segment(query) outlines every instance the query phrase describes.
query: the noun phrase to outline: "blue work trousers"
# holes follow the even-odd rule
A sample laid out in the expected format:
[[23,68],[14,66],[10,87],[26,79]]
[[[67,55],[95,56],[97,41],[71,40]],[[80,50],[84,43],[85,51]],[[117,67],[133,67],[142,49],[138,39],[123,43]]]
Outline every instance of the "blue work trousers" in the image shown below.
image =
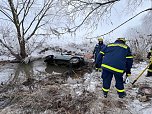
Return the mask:
[[117,90],[118,94],[123,94],[123,92],[119,92],[119,90],[124,90],[123,75],[123,73],[114,73],[114,72],[103,69],[101,78],[103,79],[103,88],[106,89],[110,89],[111,83],[111,79],[112,81],[113,75],[114,75],[116,83],[115,82],[115,86]]

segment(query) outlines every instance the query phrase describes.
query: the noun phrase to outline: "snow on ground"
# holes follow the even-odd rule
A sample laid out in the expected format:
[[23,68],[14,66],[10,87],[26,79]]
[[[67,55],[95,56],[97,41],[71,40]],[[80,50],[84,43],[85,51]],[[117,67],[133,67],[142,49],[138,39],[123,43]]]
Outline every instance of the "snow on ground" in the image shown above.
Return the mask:
[[[92,73],[87,73],[81,78],[76,78],[68,77],[68,78],[65,84],[61,84],[58,88],[66,89],[73,97],[73,98],[77,98],[84,95],[84,91],[92,93],[96,96],[96,99],[92,102],[90,110],[87,114],[94,114],[92,113],[99,114],[104,114],[102,113],[112,114],[152,114],[152,102],[151,100],[146,102],[140,102],[138,98],[137,97],[138,87],[132,87],[132,85],[130,84],[126,84],[125,87],[127,93],[127,97],[123,99],[119,99],[114,86],[115,84],[115,80],[113,79],[109,94],[108,93],[108,98],[105,98],[103,97],[101,88],[102,86],[102,80],[100,79],[101,73],[102,72],[95,72],[95,70],[94,69]],[[143,62],[134,65],[134,68],[132,68],[132,75],[130,78],[131,83],[147,65],[147,63]],[[139,79],[135,84],[136,85],[143,84],[145,83],[150,85],[151,87],[152,77],[145,77],[146,71]],[[43,66],[44,68],[45,64],[41,66],[41,65],[37,63],[35,64],[34,65],[36,70],[41,71],[41,68]],[[6,107],[5,109],[1,110],[1,112],[0,113],[9,112],[7,111],[12,110],[11,107]],[[44,85],[42,89],[44,93],[44,87],[45,89],[48,87],[46,87]],[[16,111],[13,109],[14,112],[18,111],[18,109],[16,109]],[[6,75],[1,73],[2,76]],[[19,111],[23,112],[20,109],[19,108]],[[28,93],[30,95],[29,97],[33,96]],[[43,69],[42,69],[43,72],[45,70]],[[40,91],[39,89],[37,92]],[[35,94],[37,93],[32,93]]]
[[[115,80],[113,79],[109,94],[107,99],[103,97],[101,87],[102,89],[102,80],[100,79],[101,73],[102,72],[95,72],[94,69],[92,73],[86,73],[81,79],[79,78],[74,79],[68,76],[67,83],[62,85],[63,87],[67,87],[68,88],[71,95],[76,97],[80,96],[84,94],[84,91],[87,91],[96,95],[97,99],[91,104],[91,108],[89,113],[86,114],[100,114],[104,113],[111,114],[138,114],[152,114],[152,98],[150,101],[144,102],[140,102],[138,98],[137,97],[138,90],[138,86],[133,87],[131,83],[127,84],[125,84],[125,88],[127,93],[127,97],[123,99],[119,99],[114,86],[115,84]],[[73,43],[64,45],[64,41],[61,46],[56,46],[59,44],[58,43],[51,45],[47,45],[47,47],[56,47],[55,49],[59,49],[60,48],[65,49],[70,51],[74,51],[78,53],[86,53],[90,52],[91,53],[95,44],[96,43],[92,43],[86,42],[82,44],[77,45]],[[149,63],[143,62],[136,64],[134,63],[132,70],[132,74],[130,78],[130,82],[134,82],[133,81],[142,71],[148,64]],[[29,58],[43,58],[48,55],[53,54],[54,54],[55,50],[48,50],[39,54],[40,50],[44,49],[44,47],[39,50],[37,50],[30,55]],[[152,85],[152,77],[145,77],[146,73],[145,71],[144,73],[135,84],[135,85],[146,84]],[[0,77],[1,81],[3,81],[7,79],[7,78],[11,76],[11,69],[8,70],[8,69],[3,66],[3,68],[0,72]],[[36,70],[40,72],[42,70],[44,73],[45,69],[41,67],[45,67],[45,64],[34,64],[35,71]],[[9,107],[8,107],[1,111],[1,112],[5,112]],[[2,57],[6,58],[7,57],[1,56],[1,60],[4,58]]]
[[[152,102],[151,100],[147,102],[140,102],[138,98],[137,100],[138,86],[137,88],[132,87],[132,84],[131,84],[136,77],[137,79],[137,77],[147,65],[147,63],[146,62],[142,62],[138,64],[136,64],[135,63],[134,68],[132,68],[132,74],[130,78],[130,83],[125,85],[126,90],[127,94],[127,97],[122,100],[123,102],[127,102],[126,109],[129,110],[125,113],[127,114],[131,113],[132,114],[152,114]],[[99,95],[98,98],[99,101],[103,100],[102,92],[101,89],[102,85],[100,77],[101,73],[97,72],[92,72],[91,76],[89,75],[85,77],[87,77],[86,80],[87,84],[84,84],[87,86],[87,90],[92,92],[93,91],[97,94]],[[121,101],[121,99],[119,99],[115,89],[114,86],[115,82],[113,78],[109,95],[107,99],[108,99],[110,103],[111,101],[116,102]],[[142,84],[149,84],[151,88],[152,86],[152,77],[145,77],[146,73],[145,71],[144,73],[135,84],[135,85]],[[117,110],[116,113],[118,113]],[[100,104],[99,102],[98,105]],[[124,109],[123,111],[125,111]]]
[[[130,103],[130,106],[135,109],[133,110],[139,114],[152,114],[152,101],[146,102],[140,102],[139,100],[135,99],[134,101]],[[142,71],[147,67],[148,63],[146,62],[141,62],[138,64],[136,64],[135,63],[134,68],[132,68],[132,76],[130,78],[132,83],[133,81],[133,80],[137,78]],[[152,86],[152,77],[145,77],[147,72],[147,70],[146,70],[137,81],[135,84],[135,85],[138,84],[148,84],[151,88]],[[138,91],[138,88],[132,88],[132,89],[133,90],[129,91],[132,95],[134,94],[135,96]]]

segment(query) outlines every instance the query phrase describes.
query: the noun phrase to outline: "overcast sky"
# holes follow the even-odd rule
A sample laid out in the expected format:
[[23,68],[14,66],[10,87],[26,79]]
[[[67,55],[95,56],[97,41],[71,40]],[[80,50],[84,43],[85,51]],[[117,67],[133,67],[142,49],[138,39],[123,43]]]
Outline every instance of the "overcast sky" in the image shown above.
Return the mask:
[[[140,5],[137,9],[137,10],[131,13],[132,12],[128,10],[130,9],[127,9],[128,11],[123,10],[125,6],[125,2],[122,1],[122,2],[117,3],[112,10],[111,17],[110,21],[113,22],[108,24],[107,23],[103,26],[101,27],[105,29],[97,30],[97,33],[94,34],[104,34],[110,31],[133,16],[142,11],[146,9],[151,7],[151,3],[147,1],[148,2],[144,2],[144,4]],[[125,37],[125,33],[127,29],[127,28],[131,28],[133,27],[141,24],[142,17],[146,15],[147,12],[143,13],[139,15],[119,28],[111,33],[103,37],[106,39],[109,39],[114,40],[118,37]],[[132,10],[131,8],[130,10]]]
[[[111,17],[105,22],[101,24],[103,25],[99,25],[98,29],[97,30],[96,29],[94,33],[90,34],[87,36],[85,37],[93,37],[101,35],[106,33],[110,31],[121,24],[122,23],[127,20],[141,11],[150,7],[151,7],[151,3],[146,0],[143,2],[145,3],[141,5],[137,8],[136,12],[135,10],[133,13],[131,9],[124,8],[127,7],[126,2],[126,0],[122,0],[116,3],[112,9],[111,13]],[[142,14],[133,19],[127,23],[111,33],[105,36],[104,35],[104,39],[113,41],[117,39],[115,38],[121,37],[125,37],[125,33],[127,30],[127,28],[131,28],[133,27],[141,24],[141,20],[142,18],[146,13],[146,12]],[[60,41],[67,43],[70,42],[78,43],[81,42],[85,40],[85,39],[86,38],[81,35],[84,34],[84,31],[80,29],[76,33],[76,38],[74,38],[71,40],[70,38],[74,36],[68,35],[64,35],[65,38]],[[55,38],[54,40],[56,40]],[[96,40],[95,38],[94,40]],[[41,30],[40,31],[41,33]]]
[[[124,8],[128,6],[127,5],[125,0],[121,0],[121,2],[116,3],[112,9],[111,13],[111,17],[105,22],[101,24],[103,25],[99,25],[98,29],[97,30],[96,29],[94,33],[90,34],[87,36],[85,37],[93,37],[101,35],[106,33],[110,31],[124,22],[138,13],[146,9],[151,7],[151,3],[147,0],[143,1],[145,2],[139,6],[138,7],[134,12],[133,9],[130,9]],[[110,42],[114,41],[115,40],[119,37],[125,37],[125,34],[128,28],[132,28],[141,24],[142,17],[144,17],[145,16],[147,12],[144,12],[122,26],[116,30],[109,34],[103,37],[104,39],[109,41]],[[73,39],[72,41],[65,38],[64,42],[66,43],[69,42],[73,42],[77,43],[85,41],[86,38],[81,35],[85,32],[80,30],[77,31],[76,39]],[[92,39],[92,41],[97,41],[96,39]]]

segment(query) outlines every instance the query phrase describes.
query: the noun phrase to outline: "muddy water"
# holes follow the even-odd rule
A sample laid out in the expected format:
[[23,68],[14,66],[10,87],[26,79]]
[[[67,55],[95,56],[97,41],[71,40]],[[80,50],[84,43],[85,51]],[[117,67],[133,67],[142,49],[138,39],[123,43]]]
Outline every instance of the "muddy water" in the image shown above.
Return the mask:
[[69,70],[70,70],[70,68],[63,66],[49,65],[47,65],[45,71],[50,74],[55,73],[53,72],[59,73],[63,73]]
[[[129,112],[125,113],[126,109],[122,109],[127,105],[125,105],[126,101],[123,102],[118,100],[113,99],[105,100],[101,95],[101,88],[98,84],[100,80],[95,73],[90,75],[88,74],[83,77],[83,72],[87,72],[88,69],[79,70],[79,71],[75,77],[73,76],[58,75],[69,69],[63,66],[48,66],[41,60],[27,65],[25,64],[0,64],[0,82],[5,84],[2,87],[0,84],[0,114],[7,114],[11,112],[13,114],[70,114],[104,114],[102,113],[111,114],[119,114],[121,113],[126,114],[130,114]],[[24,82],[29,78],[33,78],[36,79],[34,84],[28,85],[26,86]],[[6,81],[8,84],[5,85]]]
[[12,77],[13,73],[14,74],[17,67],[16,68],[17,64],[12,63],[14,64],[10,63],[1,63],[0,66],[0,83],[3,83],[9,81]]
[[[90,93],[90,97],[87,96],[89,96],[87,91],[84,91],[85,89],[83,75],[82,71],[85,72],[82,70],[77,70],[81,72],[77,73],[75,70],[73,74],[78,74],[74,76],[67,72],[69,68],[62,66],[48,66],[43,60],[39,60],[29,64],[15,64],[10,63],[0,64],[0,84],[1,82],[0,89],[0,113],[6,113],[10,112],[13,108],[15,113],[18,114],[17,110],[21,110],[19,114],[27,113],[32,114],[40,114],[40,112],[44,112],[46,110],[50,109],[56,112],[62,111],[62,107],[66,108],[67,107],[71,107],[71,109],[68,109],[67,112],[69,111],[74,112],[70,114],[77,114],[82,111],[82,114],[87,111],[90,103],[96,98],[94,94]],[[88,106],[83,106],[83,102],[87,100],[86,105]],[[79,104],[78,109],[75,104],[75,102],[78,106]],[[10,104],[12,106],[9,108]],[[61,112],[60,114],[65,114]],[[52,114],[56,114],[54,113],[49,113]],[[59,105],[62,104],[62,106]]]
[[27,79],[30,78],[39,79],[43,78],[49,74],[53,74],[54,73],[59,74],[59,73],[61,74],[69,70],[70,69],[64,66],[47,65],[43,60],[38,60],[40,61],[36,61],[29,64],[9,63],[1,63],[0,66],[0,82],[1,84],[5,83],[9,83],[22,82]]

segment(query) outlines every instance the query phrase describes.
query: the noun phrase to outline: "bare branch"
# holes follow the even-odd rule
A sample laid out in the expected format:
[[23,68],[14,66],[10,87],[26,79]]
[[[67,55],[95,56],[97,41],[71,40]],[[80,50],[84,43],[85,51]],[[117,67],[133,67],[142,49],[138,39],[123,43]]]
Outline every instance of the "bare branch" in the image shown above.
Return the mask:
[[[34,35],[36,31],[39,27],[43,26],[43,24],[39,26],[39,25],[44,17],[46,16],[46,14],[50,7],[53,1],[54,0],[52,0],[50,1],[44,5],[44,6],[40,11],[35,17],[32,21],[27,29],[26,28],[25,35],[26,33],[30,28],[37,18],[38,17],[40,16],[40,17],[37,21],[37,23],[33,31],[26,40],[28,40]],[[45,10],[44,11],[44,9],[45,9]],[[41,15],[41,14],[42,14],[43,15]]]
[[[22,19],[19,24],[20,26],[21,24],[22,29],[22,33],[23,37],[25,34],[24,21],[26,17],[29,12],[29,10],[33,4],[34,2],[34,0],[33,1],[29,0],[28,2],[27,0],[23,3],[22,8],[18,14],[19,16],[22,11],[23,10],[24,10],[24,14]],[[27,3],[26,4],[26,2],[27,2]],[[26,6],[25,7],[25,5],[26,5]]]
[[94,37],[90,38],[88,38],[86,39],[90,39],[99,37],[104,36],[108,34],[109,34],[117,29],[125,24],[139,15],[144,12],[152,10],[152,8],[147,8],[149,9],[146,9],[140,12],[126,21],[121,24],[115,28],[108,32],[104,34]]
[[[77,26],[70,29],[71,32],[73,31],[73,32],[76,31],[80,26],[82,26],[86,20],[88,19],[89,16],[91,16],[92,13],[95,12],[97,9],[100,8],[101,6],[107,5],[107,4],[113,4],[114,2],[120,1],[120,0],[112,0],[112,1],[109,1],[104,3],[99,3],[99,2],[89,3],[89,2],[81,1],[81,0],[73,0],[73,1],[78,1],[87,5],[99,5],[90,11],[89,13],[86,15],[86,17],[83,19],[83,21],[78,25]],[[72,30],[73,28],[74,30]],[[79,9],[82,10],[82,9]],[[108,9],[106,8],[106,9]],[[80,7],[80,6],[79,7]],[[72,30],[72,31],[71,30]]]
[[148,8],[148,9],[142,11],[137,14],[129,19],[118,26],[107,33],[101,35],[99,36],[104,36],[112,32],[117,29],[123,25],[136,17],[142,13],[147,11],[152,10],[152,8]]
[[9,19],[1,18],[0,18],[0,20],[9,21],[13,22]]
[[104,5],[116,2],[117,1],[121,1],[119,0],[114,0],[103,3],[97,2],[90,3],[92,2],[87,2],[80,0],[71,0],[74,1],[78,1],[82,3],[84,3],[88,5],[97,4],[101,6]]
[[94,11],[100,7],[100,5],[98,6],[92,10],[92,11],[87,14],[87,15],[79,25],[73,28],[70,29],[74,29],[75,28],[74,32],[75,31],[79,28],[79,27],[83,25],[83,24],[87,19]]
[[14,53],[12,49],[8,46],[0,39],[0,42],[4,47],[8,49],[13,56],[19,59],[20,57],[19,58],[18,54]]
[[[23,4],[21,9],[18,11],[17,15],[19,16],[25,7],[27,0],[26,0],[21,4]],[[18,9],[17,7],[16,10]],[[19,6],[18,4],[17,6]],[[29,0],[29,1],[30,1],[31,0]],[[18,3],[18,2],[17,1],[17,3]]]
[[[12,1],[13,0],[8,0],[10,7],[12,12],[13,18],[14,21],[13,21],[16,27],[18,34],[20,33],[19,24],[19,19],[17,15],[17,11],[15,10],[14,5]],[[21,35],[20,34],[20,36],[21,36]]]
[[5,11],[1,8],[0,7],[0,12],[2,12],[9,20],[10,18],[10,21],[14,22],[12,17]]

